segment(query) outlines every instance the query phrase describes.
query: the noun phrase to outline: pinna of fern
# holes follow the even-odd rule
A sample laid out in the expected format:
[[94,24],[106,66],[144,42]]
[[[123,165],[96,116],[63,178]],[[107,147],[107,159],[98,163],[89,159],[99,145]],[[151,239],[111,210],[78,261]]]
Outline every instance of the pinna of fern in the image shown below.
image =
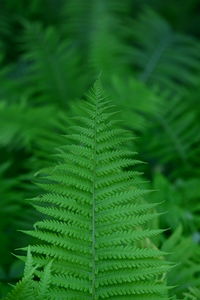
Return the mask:
[[49,287],[51,279],[51,262],[45,266],[44,271],[43,269],[42,274],[40,280],[34,280],[34,273],[37,269],[37,267],[33,265],[33,261],[32,256],[30,249],[28,246],[27,257],[24,272],[23,278],[19,281],[13,289],[3,300],[26,300],[24,299],[33,300],[39,300],[48,299],[48,295]]
[[36,223],[33,230],[26,232],[38,241],[30,246],[34,265],[38,266],[37,276],[40,277],[40,269],[45,266],[53,259],[51,270],[51,282],[49,290],[49,299],[75,299],[79,300],[98,299],[111,299],[115,300],[132,299],[150,299],[155,300],[168,299],[167,293],[168,289],[165,282],[165,275],[170,265],[163,260],[164,253],[146,243],[150,238],[159,234],[162,230],[153,230],[146,225],[158,215],[149,211],[156,205],[144,202],[143,197],[148,191],[141,188],[138,183],[138,174],[133,168],[139,161],[135,160],[132,152],[128,151],[123,145],[132,138],[127,131],[118,128],[117,121],[114,121],[112,107],[103,95],[100,83],[98,81],[88,96],[88,100],[83,102],[83,112],[78,123],[71,127],[71,132],[66,138],[66,145],[60,148],[57,165],[44,171],[49,174],[38,184],[45,190],[43,194],[33,199],[33,204],[44,216],[43,220]]

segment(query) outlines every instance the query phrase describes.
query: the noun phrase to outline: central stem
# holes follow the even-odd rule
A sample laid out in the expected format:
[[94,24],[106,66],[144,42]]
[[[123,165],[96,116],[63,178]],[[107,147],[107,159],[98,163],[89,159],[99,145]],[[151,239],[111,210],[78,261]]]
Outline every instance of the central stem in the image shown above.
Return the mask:
[[96,148],[97,144],[96,136],[97,132],[97,106],[96,108],[95,124],[94,145],[94,151],[93,158],[94,162],[93,177],[92,196],[92,265],[92,299],[94,300],[98,299],[96,297],[95,283],[96,279],[96,240],[95,215],[95,196],[96,198],[95,191],[96,176],[97,158],[97,152]]

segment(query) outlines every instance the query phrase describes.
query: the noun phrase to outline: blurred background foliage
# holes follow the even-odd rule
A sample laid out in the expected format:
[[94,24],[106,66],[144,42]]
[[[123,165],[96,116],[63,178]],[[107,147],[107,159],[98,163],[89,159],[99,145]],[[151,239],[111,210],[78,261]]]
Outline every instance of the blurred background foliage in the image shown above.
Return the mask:
[[167,228],[160,239],[153,242],[169,253],[168,258],[177,265],[168,275],[168,282],[172,286],[171,295],[176,299],[200,299],[200,165],[199,161],[200,143],[200,0],[171,0],[167,1],[157,0],[41,0],[0,0],[0,168],[0,178],[1,182],[0,203],[0,296],[4,296],[10,288],[8,283],[14,283],[21,277],[23,266],[11,253],[16,253],[15,249],[27,244],[27,239],[17,230],[30,227],[38,217],[25,200],[37,194],[37,189],[32,183],[39,169],[49,164],[55,148],[64,143],[64,137],[70,125],[70,117],[79,113],[76,105],[96,78],[100,76],[107,94],[117,106],[125,127],[130,129],[136,138],[134,148],[139,154],[139,159],[148,163],[143,165],[141,170],[148,185],[156,191],[147,200],[161,203],[159,209],[164,212],[153,226]]

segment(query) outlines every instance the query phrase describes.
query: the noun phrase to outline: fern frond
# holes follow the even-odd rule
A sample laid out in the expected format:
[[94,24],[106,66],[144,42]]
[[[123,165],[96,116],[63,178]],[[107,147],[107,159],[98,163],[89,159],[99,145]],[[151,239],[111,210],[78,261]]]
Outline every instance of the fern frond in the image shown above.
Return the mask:
[[146,8],[139,16],[138,20],[133,21],[133,26],[129,25],[129,36],[132,40],[133,45],[130,49],[130,58],[133,63],[133,65],[138,72],[140,80],[154,85],[158,85],[162,88],[169,89],[173,91],[180,91],[185,87],[195,86],[197,83],[199,75],[200,49],[199,41],[193,37],[174,32],[170,25],[167,22],[167,21],[150,8]]
[[172,268],[168,274],[167,278],[169,286],[174,286],[171,292],[171,295],[177,295],[178,299],[183,299],[183,293],[187,293],[188,289],[191,288],[197,289],[200,285],[200,280],[199,276],[200,268],[199,264],[200,260],[200,248],[198,244],[189,237],[184,237],[182,234],[183,230],[181,225],[177,227],[177,228],[167,240],[163,243],[162,250],[163,251],[168,253],[168,259],[173,263],[177,264],[175,268]]
[[49,290],[49,286],[51,278],[51,262],[48,263],[44,268],[44,270],[39,272],[40,274],[41,279],[38,281],[34,280],[34,272],[38,273],[38,271],[36,271],[36,267],[34,266],[31,252],[30,247],[28,247],[24,275],[21,281],[18,282],[13,289],[4,300],[22,300],[26,299],[33,300],[39,300],[46,299],[50,296],[48,294]]
[[115,75],[111,77],[110,83],[107,88],[108,92],[116,105],[120,108],[120,117],[124,120],[125,126],[135,131],[143,132],[145,128],[148,128],[149,124],[148,118],[153,114],[160,113],[160,104],[161,100],[157,94],[144,83],[131,76],[123,78]]
[[99,0],[95,1],[89,0],[84,1],[78,0],[71,0],[67,2],[65,12],[68,21],[66,28],[67,26],[67,33],[71,41],[76,45],[82,49],[84,67],[94,76],[102,72],[104,77],[109,78],[107,77],[114,73],[122,73],[124,69],[128,67],[125,61],[124,55],[125,55],[126,44],[123,40],[123,31],[122,24],[124,17],[130,6],[130,1],[123,3],[118,0],[109,0],[111,1]]
[[185,298],[184,296],[184,300],[196,300],[200,299],[200,289],[196,288],[190,288],[188,292],[184,294]]
[[[158,191],[154,198],[154,201],[159,201],[159,199],[163,199],[163,203],[157,208],[161,211],[166,211],[161,220],[161,228],[169,227],[174,231],[181,223],[186,233],[195,237],[195,234],[200,230],[199,221],[199,215],[200,211],[199,200],[200,195],[199,182],[199,178],[192,178],[185,180],[178,179],[174,182],[169,181],[165,176],[159,173],[154,176],[153,188]],[[191,207],[191,202],[193,204]]]
[[[43,135],[47,132],[54,129],[58,121],[58,117],[55,117],[59,115],[53,107],[42,106],[40,107],[30,107],[23,99],[20,103],[16,104],[8,105],[4,102],[0,102],[0,146],[7,146],[19,148],[23,148],[25,147],[30,148],[33,144],[37,144],[39,137]],[[54,116],[54,119],[51,118]]]
[[[137,187],[135,173],[125,170],[135,164],[134,159],[126,159],[130,153],[123,147],[130,137],[126,131],[118,130],[110,123],[111,113],[107,109],[108,105],[103,96],[100,84],[96,83],[95,87],[88,96],[90,100],[84,104],[85,110],[85,117],[89,126],[72,128],[71,133],[65,141],[71,141],[72,146],[62,150],[62,154],[59,164],[50,171],[48,176],[39,185],[48,192],[32,200],[36,203],[36,209],[44,214],[44,219],[35,224],[35,230],[26,232],[37,239],[37,244],[31,247],[34,263],[43,268],[53,257],[51,280],[52,299],[61,299],[65,297],[69,299],[131,299],[167,299],[167,288],[164,281],[160,279],[169,267],[161,258],[161,252],[150,247],[143,247],[141,242],[146,239],[159,234],[160,230],[145,229],[145,225],[154,217],[150,211],[154,204],[144,204],[142,199],[146,191]],[[83,179],[82,173],[78,174],[81,166],[83,173],[89,174],[88,179]],[[80,129],[82,134],[76,133]]]
[[[161,164],[171,164],[179,161],[182,163],[185,170],[189,169],[188,163],[195,160],[198,154],[198,150],[196,147],[200,140],[199,128],[196,122],[197,117],[196,112],[189,107],[186,101],[179,97],[174,97],[170,100],[168,97],[164,96],[163,100],[160,104],[160,113],[155,114],[152,118],[152,123],[150,130],[144,134],[143,139],[148,157],[152,159],[154,156]],[[147,136],[152,136],[151,140],[148,139],[148,145],[146,144],[147,140]]]
[[[61,37],[54,27],[48,27],[44,29],[40,23],[32,23],[34,24],[25,23],[25,32],[23,38],[24,40],[23,47],[25,51],[23,58],[26,63],[30,65],[29,75],[28,73],[25,80],[28,84],[29,93],[32,91],[33,96],[36,95],[39,102],[50,102],[62,107],[67,107],[67,101],[82,95],[82,87],[86,84],[81,81],[85,78],[79,76],[79,60],[78,56],[70,42],[66,39],[61,41]],[[76,87],[73,83],[77,83]]]

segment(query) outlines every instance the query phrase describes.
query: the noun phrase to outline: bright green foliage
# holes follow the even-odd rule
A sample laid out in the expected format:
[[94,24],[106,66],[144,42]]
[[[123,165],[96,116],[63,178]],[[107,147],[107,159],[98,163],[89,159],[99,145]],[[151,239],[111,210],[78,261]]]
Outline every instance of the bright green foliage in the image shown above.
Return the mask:
[[16,284],[16,285],[12,291],[4,300],[23,300],[27,299],[32,300],[38,300],[49,299],[49,293],[48,295],[51,278],[51,262],[46,265],[41,275],[41,277],[39,281],[34,280],[34,272],[36,272],[36,267],[33,266],[33,261],[32,256],[30,251],[30,247],[29,246],[28,250],[26,263],[24,273],[24,275],[21,281]]
[[151,214],[150,210],[154,205],[145,203],[142,198],[148,191],[141,188],[137,183],[137,172],[122,170],[138,163],[133,157],[133,153],[127,150],[123,146],[131,137],[125,130],[117,129],[117,124],[111,117],[110,105],[104,98],[97,82],[93,91],[88,95],[89,101],[84,103],[85,116],[80,117],[81,124],[75,125],[71,128],[70,133],[67,137],[68,143],[61,150],[59,155],[60,161],[56,166],[48,170],[49,174],[41,185],[46,192],[40,196],[33,199],[37,210],[46,216],[43,220],[36,223],[34,231],[27,231],[28,234],[39,240],[36,244],[31,246],[31,250],[34,255],[32,260],[39,266],[46,265],[50,259],[54,259],[52,267],[52,290],[51,295],[52,299],[113,299],[167,299],[167,289],[165,285],[164,275],[169,267],[162,259],[162,252],[150,246],[145,246],[146,240],[160,233],[160,230],[153,230],[146,228],[145,224],[154,218],[157,214]]

